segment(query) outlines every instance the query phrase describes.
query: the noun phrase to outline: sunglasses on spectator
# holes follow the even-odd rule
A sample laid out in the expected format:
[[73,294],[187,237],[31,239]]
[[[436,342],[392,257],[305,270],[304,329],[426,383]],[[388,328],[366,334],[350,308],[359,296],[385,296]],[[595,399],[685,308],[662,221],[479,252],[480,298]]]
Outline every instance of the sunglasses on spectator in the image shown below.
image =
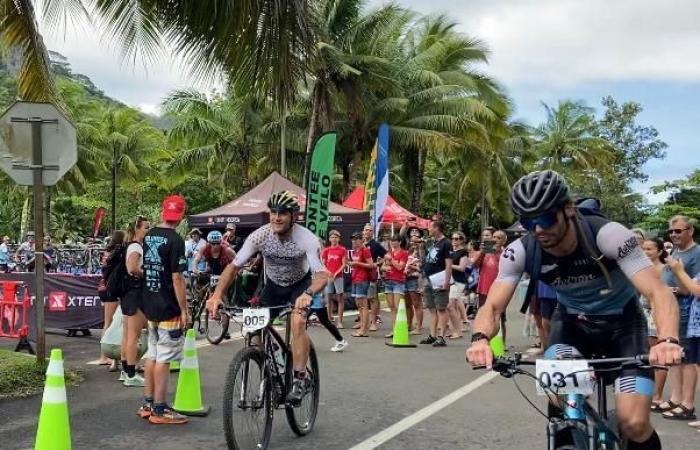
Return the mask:
[[668,229],[667,232],[669,235],[676,234],[680,234],[685,231],[689,230],[689,228],[684,228],[682,229]]
[[463,240],[463,238],[459,236],[454,236],[453,235],[452,240]]
[[519,219],[520,223],[526,230],[530,231],[534,231],[538,225],[541,229],[548,229],[554,226],[558,221],[558,211],[553,211],[541,215],[536,217],[522,217]]

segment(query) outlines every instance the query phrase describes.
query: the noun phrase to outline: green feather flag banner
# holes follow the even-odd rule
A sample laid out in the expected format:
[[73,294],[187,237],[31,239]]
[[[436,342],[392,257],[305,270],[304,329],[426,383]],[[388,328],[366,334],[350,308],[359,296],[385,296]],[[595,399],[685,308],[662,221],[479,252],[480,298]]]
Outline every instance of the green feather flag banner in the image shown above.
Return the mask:
[[334,163],[336,139],[336,132],[322,134],[317,140],[313,151],[307,186],[305,216],[305,226],[323,240],[327,240],[331,191],[334,169]]

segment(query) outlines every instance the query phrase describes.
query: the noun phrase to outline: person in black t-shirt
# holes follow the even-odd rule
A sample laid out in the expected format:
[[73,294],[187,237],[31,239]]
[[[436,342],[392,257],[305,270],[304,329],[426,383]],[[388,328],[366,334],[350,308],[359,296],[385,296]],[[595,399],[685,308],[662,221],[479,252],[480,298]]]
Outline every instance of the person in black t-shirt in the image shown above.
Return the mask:
[[144,402],[137,414],[144,418],[148,418],[151,423],[162,424],[177,424],[187,422],[187,418],[176,412],[165,403],[170,362],[181,359],[184,340],[184,329],[188,322],[185,292],[185,281],[183,273],[187,266],[183,240],[175,230],[184,216],[186,207],[185,199],[179,195],[172,195],[165,198],[161,215],[163,222],[150,230],[144,239],[143,258],[144,286],[142,302],[144,314],[148,320],[148,351],[146,357],[145,375],[146,381]]
[[[430,234],[433,240],[431,245],[427,250],[423,267],[424,287],[423,298],[425,308],[429,309],[431,316],[430,334],[419,343],[424,344],[431,344],[435,347],[445,347],[444,333],[448,319],[447,308],[449,301],[448,295],[451,283],[452,273],[452,261],[451,257],[452,247],[450,240],[444,236],[444,225],[440,222],[432,222]],[[444,271],[443,281],[440,286],[431,286],[430,277]]]
[[463,300],[467,277],[471,270],[471,266],[468,252],[465,247],[466,237],[463,232],[457,231],[452,233],[452,241],[453,250],[451,254],[452,264],[452,274],[454,282],[450,288],[449,293],[449,301],[448,310],[452,332],[449,339],[457,339],[461,338],[466,330],[467,319],[466,310]]
[[372,270],[370,278],[370,282],[368,292],[368,298],[370,305],[370,322],[369,331],[378,331],[377,323],[380,319],[379,312],[379,304],[377,288],[377,271],[387,252],[383,246],[373,238],[373,227],[369,224],[365,224],[362,235],[365,246],[370,249],[374,263],[377,264],[377,268]]

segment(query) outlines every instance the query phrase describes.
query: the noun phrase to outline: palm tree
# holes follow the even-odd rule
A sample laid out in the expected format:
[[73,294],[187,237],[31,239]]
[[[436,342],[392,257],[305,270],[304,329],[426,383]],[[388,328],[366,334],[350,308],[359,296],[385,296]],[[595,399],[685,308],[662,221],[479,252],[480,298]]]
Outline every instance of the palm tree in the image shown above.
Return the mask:
[[[93,20],[106,24],[102,33],[121,46],[122,58],[133,61],[142,55],[149,62],[168,45],[187,62],[193,75],[201,77],[210,77],[220,73],[228,77],[231,83],[244,85],[249,90],[264,97],[268,96],[279,104],[290,103],[294,96],[298,80],[302,78],[312,36],[314,12],[306,0],[209,0],[204,8],[200,0],[43,0],[42,20],[50,26],[61,26],[67,21]],[[0,0],[0,50],[15,52],[14,56],[20,61],[18,74],[19,96],[25,100],[57,100],[58,96],[50,70],[47,52],[36,21],[36,0]]]
[[363,14],[364,0],[320,0],[318,7],[318,25],[316,30],[314,51],[310,58],[309,78],[311,111],[306,151],[307,168],[310,159],[313,143],[320,134],[337,128],[336,112],[339,108],[347,111],[347,120],[355,133],[361,124],[362,109],[365,105],[361,94],[368,89],[396,90],[396,68],[388,57],[386,46],[397,42],[401,32],[411,17],[411,13],[394,5],[389,5]]
[[[166,168],[172,183],[182,182],[184,177],[198,173],[205,176],[210,184],[219,188],[221,200],[227,199],[230,194],[251,188],[262,173],[269,173],[271,160],[277,163],[277,159],[270,155],[277,155],[273,148],[277,144],[279,125],[275,118],[274,111],[252,95],[237,94],[232,90],[225,95],[215,94],[211,97],[195,90],[172,91],[163,103],[164,113],[174,119],[174,125],[168,135],[168,144],[173,154]],[[296,122],[293,110],[291,118],[291,146],[299,143],[299,135],[294,133]],[[181,178],[171,178],[176,174]]]
[[586,106],[581,102],[561,101],[555,109],[543,103],[547,116],[545,122],[531,131],[536,142],[535,151],[539,159],[535,167],[552,169],[565,172],[574,171],[605,169],[612,160],[612,148],[609,142],[596,135],[596,125],[593,109]]
[[158,161],[164,159],[168,156],[164,149],[164,135],[148,122],[135,110],[124,108],[107,110],[102,117],[92,122],[83,124],[83,132],[90,137],[83,145],[91,151],[112,161],[106,166],[111,168],[112,192],[112,229],[116,228],[117,186],[123,181],[129,181],[132,187],[131,191],[138,200],[140,183],[145,181],[154,174],[153,165]]

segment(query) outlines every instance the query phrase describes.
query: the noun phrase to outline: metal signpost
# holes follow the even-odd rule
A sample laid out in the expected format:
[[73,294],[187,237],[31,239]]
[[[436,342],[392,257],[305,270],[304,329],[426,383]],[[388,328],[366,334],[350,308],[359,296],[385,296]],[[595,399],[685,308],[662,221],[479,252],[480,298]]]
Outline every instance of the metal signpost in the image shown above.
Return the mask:
[[45,103],[16,102],[0,118],[0,166],[17,184],[33,186],[35,244],[35,297],[37,349],[37,360],[44,362],[46,354],[44,311],[45,306],[44,291],[44,255],[43,251],[44,227],[43,187],[54,185],[77,162],[77,139],[75,127],[54,105]]

